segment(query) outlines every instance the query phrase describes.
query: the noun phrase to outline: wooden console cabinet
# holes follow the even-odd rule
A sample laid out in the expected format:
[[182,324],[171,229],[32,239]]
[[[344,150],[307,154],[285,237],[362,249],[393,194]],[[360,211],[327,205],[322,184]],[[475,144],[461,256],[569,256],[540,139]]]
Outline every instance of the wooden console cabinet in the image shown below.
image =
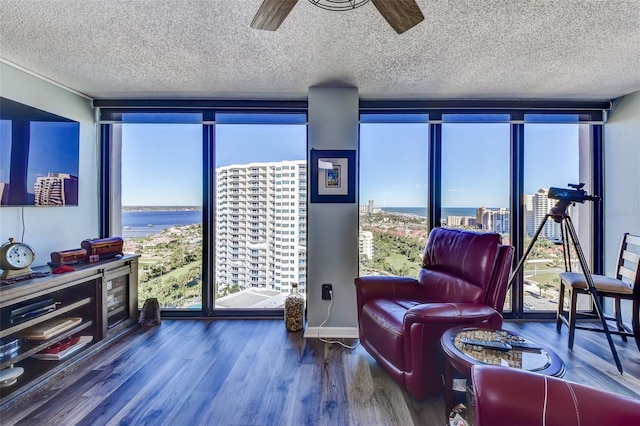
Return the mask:
[[[88,264],[74,265],[75,271],[62,274],[51,274],[45,277],[29,279],[12,284],[5,284],[0,287],[0,348],[5,344],[4,355],[0,359],[0,373],[10,368],[18,367],[24,370],[14,384],[0,383],[0,406],[4,404],[46,379],[63,370],[85,355],[96,350],[103,344],[123,333],[131,325],[137,322],[138,303],[137,288],[138,255],[125,255],[121,258]],[[79,336],[83,336],[82,341],[91,340],[83,345],[72,346]],[[55,355],[56,348],[61,349],[71,346],[72,350]],[[54,355],[42,356],[43,350],[53,348]],[[16,342],[19,347],[10,351],[6,346]],[[49,271],[48,267],[36,268],[37,272]]]

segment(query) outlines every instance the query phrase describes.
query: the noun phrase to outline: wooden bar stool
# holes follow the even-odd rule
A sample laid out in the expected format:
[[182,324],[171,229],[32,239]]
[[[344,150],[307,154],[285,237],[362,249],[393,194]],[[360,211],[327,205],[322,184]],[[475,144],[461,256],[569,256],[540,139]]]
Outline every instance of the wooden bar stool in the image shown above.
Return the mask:
[[[640,261],[640,236],[625,233],[620,248],[616,270],[615,278],[596,274],[592,274],[593,282],[600,297],[606,297],[614,299],[615,317],[606,317],[607,320],[616,322],[617,331],[610,330],[611,334],[620,335],[625,342],[628,337],[634,337],[640,351],[640,270],[638,266]],[[557,317],[557,330],[560,331],[563,322],[569,327],[569,336],[568,347],[573,348],[575,329],[604,332],[602,328],[576,325],[576,310],[577,298],[579,294],[590,294],[586,279],[583,273],[563,272],[560,276],[560,286]],[[632,329],[628,328],[623,322],[621,314],[621,300],[632,300]],[[564,296],[565,288],[569,289],[570,297],[570,305],[568,314],[564,309]]]

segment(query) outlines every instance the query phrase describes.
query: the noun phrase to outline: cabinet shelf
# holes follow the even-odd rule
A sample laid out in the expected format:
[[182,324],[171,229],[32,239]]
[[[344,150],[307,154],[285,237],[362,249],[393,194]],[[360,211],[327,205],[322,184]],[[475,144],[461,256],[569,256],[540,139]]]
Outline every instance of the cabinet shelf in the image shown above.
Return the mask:
[[[121,335],[134,323],[137,316],[137,287],[138,255],[126,255],[121,258],[85,264],[75,265],[76,270],[68,273],[31,279],[0,287],[0,338],[3,344],[19,341],[21,345],[14,352],[0,359],[0,370],[13,366],[24,368],[24,372],[14,384],[0,389],[0,407],[22,397],[28,398],[30,390],[38,384],[53,377],[85,358],[87,354],[99,350],[107,342]],[[80,323],[46,340],[29,340],[23,337],[25,330],[51,320],[62,319],[66,316],[83,318]],[[90,342],[59,360],[39,359],[32,356],[68,338],[81,335],[92,336]],[[15,312],[24,311],[25,307],[38,306],[49,302],[56,305],[56,309],[26,320],[18,324],[10,324],[10,319]],[[39,267],[35,271],[46,272],[50,267]]]
[[82,323],[75,327],[47,340],[35,345],[29,341],[23,344],[19,350],[17,355],[15,355],[11,358],[0,363],[0,369],[2,369],[17,363],[30,356],[41,351],[54,344],[74,335],[83,330],[84,330],[93,325],[93,321],[89,320]]
[[126,307],[123,303],[123,305],[119,306],[108,312],[107,316],[110,318],[117,314],[121,313],[122,312],[126,309]]
[[59,308],[58,308],[51,312],[31,319],[12,327],[5,329],[0,332],[0,338],[3,338],[7,336],[21,331],[32,326],[64,314],[82,306],[87,305],[93,301],[93,298],[89,297]]

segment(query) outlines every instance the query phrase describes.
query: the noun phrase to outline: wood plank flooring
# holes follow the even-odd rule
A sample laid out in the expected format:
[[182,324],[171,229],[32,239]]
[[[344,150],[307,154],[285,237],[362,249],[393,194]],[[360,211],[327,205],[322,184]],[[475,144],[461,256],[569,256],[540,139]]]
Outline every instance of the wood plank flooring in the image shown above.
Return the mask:
[[[281,320],[164,320],[161,326],[138,329],[117,341],[83,364],[32,393],[29,398],[3,408],[0,417],[1,425],[330,425],[444,425],[443,398],[438,396],[419,402],[400,389],[366,352],[360,345],[352,350],[311,339],[302,339],[302,333],[288,333]],[[568,350],[566,326],[558,335],[552,322],[508,322],[504,327],[552,347],[567,364],[566,379],[640,399],[640,353],[634,342],[623,343],[619,338],[614,338],[626,373],[621,376],[616,370],[604,335],[577,330],[574,350]]]

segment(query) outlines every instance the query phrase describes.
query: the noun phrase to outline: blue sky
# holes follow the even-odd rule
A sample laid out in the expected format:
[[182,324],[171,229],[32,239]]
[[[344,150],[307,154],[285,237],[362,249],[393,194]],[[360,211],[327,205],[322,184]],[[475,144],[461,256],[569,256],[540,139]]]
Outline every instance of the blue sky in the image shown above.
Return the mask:
[[[509,207],[510,127],[508,123],[444,123],[442,131],[442,207]],[[377,207],[426,207],[428,174],[427,163],[427,124],[366,123],[361,125],[360,144],[360,204],[372,198]],[[525,193],[533,194],[539,189],[551,186],[566,187],[568,183],[578,183],[578,124],[526,124],[525,129]]]
[[428,156],[428,125],[424,123],[367,123],[361,125],[360,140],[360,203],[364,204],[369,200],[374,200],[374,204],[378,207],[425,207],[427,202]]
[[[197,124],[128,124],[123,124],[122,199],[123,205],[166,205],[188,206],[202,205],[202,126]],[[263,162],[289,160],[304,160],[306,156],[306,125],[250,124],[217,124],[216,129],[216,167],[254,162]]]
[[[123,124],[123,205],[200,205],[202,196],[202,156],[201,151],[202,127],[197,124],[130,124]],[[509,198],[510,129],[508,123],[443,123],[443,181],[442,194],[444,207],[508,207]],[[428,125],[424,123],[362,123],[360,140],[360,204],[372,198],[376,206],[397,207],[425,207],[427,202],[428,156]],[[306,155],[306,126],[299,124],[217,124],[216,129],[216,167],[232,164],[304,159]],[[578,124],[526,124],[525,129],[525,193],[535,193],[538,189],[552,186],[566,187],[568,183],[578,182]]]
[[122,202],[124,206],[138,205],[151,206],[158,205],[193,206],[202,204],[202,126],[198,124],[135,124],[127,123],[122,125],[123,146],[122,151]]

